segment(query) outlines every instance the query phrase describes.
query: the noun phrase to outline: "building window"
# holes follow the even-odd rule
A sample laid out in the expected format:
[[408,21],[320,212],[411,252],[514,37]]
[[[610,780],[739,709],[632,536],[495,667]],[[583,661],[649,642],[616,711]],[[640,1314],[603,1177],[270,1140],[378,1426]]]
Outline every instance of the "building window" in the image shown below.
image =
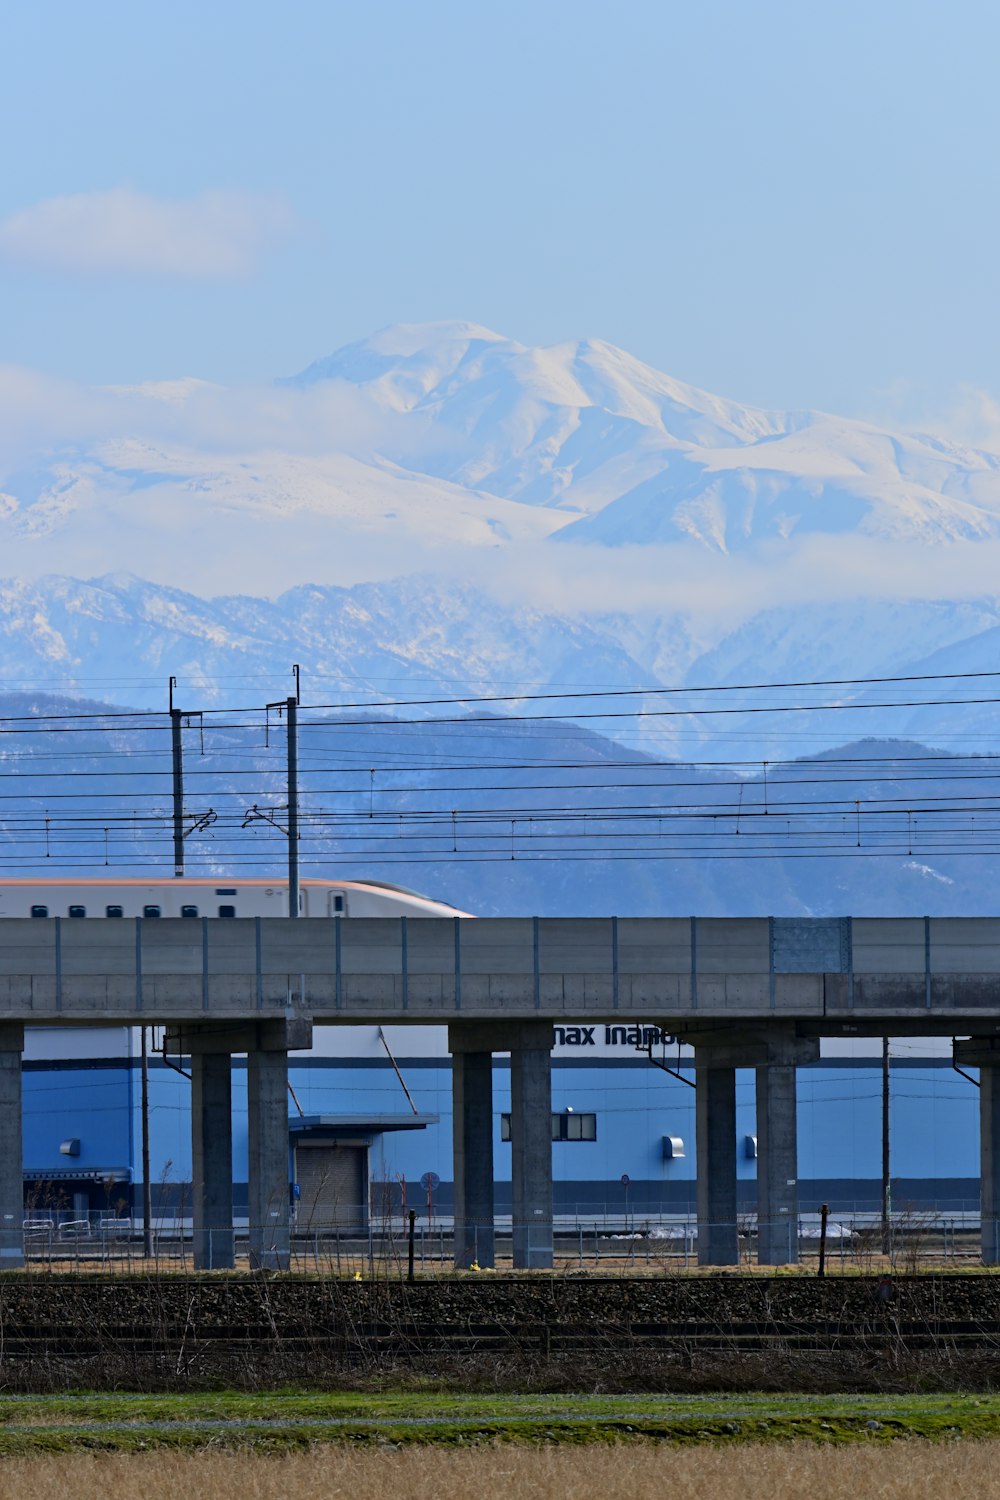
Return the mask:
[[124,911],[122,905],[106,905],[106,918],[124,918]]
[[49,914],[48,906],[42,905],[32,905],[30,909],[30,914],[31,918],[47,918]]
[[220,905],[218,909],[218,914],[219,918],[235,918],[236,914],[236,909],[234,905]]
[[81,919],[86,917],[86,908],[82,905],[71,904],[68,908],[68,916],[72,919]]
[[[571,1111],[553,1112],[551,1116],[551,1137],[553,1141],[597,1141],[596,1113],[578,1113]],[[504,1112],[501,1116],[501,1141],[511,1141],[511,1115]]]
[[143,906],[142,916],[145,918],[153,919],[161,917],[161,906],[150,904]]
[[185,904],[181,906],[180,911],[181,917],[187,919],[196,919],[198,916],[198,906]]

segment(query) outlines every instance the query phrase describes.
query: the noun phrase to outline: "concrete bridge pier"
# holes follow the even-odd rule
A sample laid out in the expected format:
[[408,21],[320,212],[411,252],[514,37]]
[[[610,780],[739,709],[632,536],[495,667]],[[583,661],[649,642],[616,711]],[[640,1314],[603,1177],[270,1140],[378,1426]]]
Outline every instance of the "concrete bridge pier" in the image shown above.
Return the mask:
[[288,1270],[290,1253],[290,1218],[288,1116],[288,1077],[287,1054],[284,1050],[265,1050],[259,1045],[248,1052],[248,1156],[249,1234],[251,1262],[262,1269]]
[[554,1040],[552,1023],[538,1021],[470,1022],[449,1026],[449,1048],[452,1054],[454,1166],[455,1264],[466,1269],[475,1258],[481,1268],[495,1264],[492,1054],[509,1051],[511,1062],[511,1112],[513,1264],[516,1269],[551,1268],[553,1252],[552,1140],[551,1131],[551,1050]]
[[799,1257],[797,1163],[796,1075],[795,1065],[772,1064],[756,1067],[758,1264],[763,1265],[797,1264]]
[[796,1066],[818,1060],[819,1040],[799,1036],[793,1024],[772,1023],[765,1027],[730,1027],[708,1024],[683,1029],[683,1037],[695,1050],[698,1241],[699,1264],[711,1266],[738,1264],[735,1077],[737,1067],[756,1069],[758,1260],[763,1265],[794,1263],[798,1258]]
[[765,1265],[795,1264],[799,1261],[796,1067],[818,1061],[820,1050],[818,1039],[798,1037],[795,1025],[774,1025],[761,1031],[753,1049],[756,1060],[758,1264]]
[[288,1049],[312,1046],[312,1022],[304,1017],[290,1015],[283,1020],[257,1023],[247,1054],[248,1080],[248,1162],[250,1262],[263,1269],[287,1270],[290,1262],[290,1172],[288,1126]]
[[519,1022],[511,1039],[511,1105],[513,1268],[551,1269],[553,1262],[553,1214],[551,1088],[551,1053],[554,1037],[551,1022]]
[[454,1254],[456,1269],[467,1269],[474,1263],[483,1269],[495,1267],[492,1051],[478,1034],[467,1041],[466,1029],[453,1026],[449,1028],[449,1048],[452,1055],[454,1219]]
[[699,1046],[695,1048],[696,1122],[696,1192],[698,1231],[698,1261],[701,1266],[738,1265],[739,1256],[737,1231],[735,1066],[730,1063],[720,1063],[713,1056],[717,1049]]
[[981,1258],[985,1265],[1000,1265],[1000,1036],[975,1036],[965,1040],[955,1040],[953,1054],[956,1065],[965,1068],[974,1067],[979,1069],[981,1207]]
[[167,1028],[165,1035],[165,1048],[180,1055],[190,1055],[191,1071],[192,1213],[193,1262],[196,1270],[233,1269],[234,1263],[232,1140],[232,1053],[242,1051],[248,1038],[246,1026],[207,1024]]
[[24,1197],[22,1159],[22,1059],[24,1029],[21,1023],[1,1023],[0,1028],[0,1270],[16,1269],[24,1264]]
[[981,1193],[981,1250],[983,1263],[993,1265],[1000,1264],[1000,1057],[994,1064],[980,1064]]
[[192,1218],[194,1266],[196,1270],[232,1269],[234,1265],[233,1208],[231,1057],[229,1053],[199,1051],[195,1033],[191,1058],[192,1080]]
[[288,1269],[290,1253],[289,1154],[288,1131],[288,1049],[311,1046],[312,1022],[293,1015],[270,1022],[178,1025],[166,1030],[166,1046],[177,1054],[190,1055],[192,1074],[192,1219],[195,1269],[228,1269],[234,1266],[231,1059],[234,1054],[246,1054],[248,1071],[249,1213],[251,1263],[265,1269]]

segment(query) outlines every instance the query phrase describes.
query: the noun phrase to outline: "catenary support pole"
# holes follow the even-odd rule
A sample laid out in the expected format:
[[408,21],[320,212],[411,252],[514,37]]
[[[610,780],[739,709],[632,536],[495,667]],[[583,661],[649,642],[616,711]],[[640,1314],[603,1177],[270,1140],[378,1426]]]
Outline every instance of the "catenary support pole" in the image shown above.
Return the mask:
[[286,699],[287,725],[288,836],[288,885],[289,917],[298,918],[300,914],[299,885],[299,847],[298,765],[297,722],[298,703],[294,695]]
[[717,1266],[738,1264],[735,1080],[735,1067],[706,1065],[702,1052],[711,1057],[711,1049],[696,1048],[696,1146],[698,1241],[698,1260],[700,1265]]
[[171,707],[170,714],[171,728],[172,781],[173,844],[174,870],[174,878],[183,878],[185,871],[185,844],[183,822],[183,760],[181,710]]

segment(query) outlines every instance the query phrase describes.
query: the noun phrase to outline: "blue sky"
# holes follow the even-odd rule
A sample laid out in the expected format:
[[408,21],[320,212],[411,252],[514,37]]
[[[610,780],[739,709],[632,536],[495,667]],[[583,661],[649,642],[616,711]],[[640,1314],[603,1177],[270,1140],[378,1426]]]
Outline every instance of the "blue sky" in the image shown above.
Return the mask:
[[468,317],[529,343],[592,336],[616,342],[676,376],[748,401],[915,419],[946,410],[964,385],[1000,396],[998,193],[1000,8],[980,0],[697,0],[697,4],[544,0],[260,4],[250,0],[81,5],[75,0],[7,4],[0,25],[5,68],[0,113],[7,150],[0,189],[0,360],[92,382],[193,375],[248,382],[287,372],[388,322]]

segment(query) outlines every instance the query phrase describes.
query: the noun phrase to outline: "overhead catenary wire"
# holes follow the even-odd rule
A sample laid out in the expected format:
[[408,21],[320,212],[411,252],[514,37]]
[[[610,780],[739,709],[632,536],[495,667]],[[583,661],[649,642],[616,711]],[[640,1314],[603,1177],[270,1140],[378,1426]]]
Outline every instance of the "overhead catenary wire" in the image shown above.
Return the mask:
[[[451,733],[446,760],[421,748],[422,762],[414,760],[413,747],[444,726],[470,734],[470,726],[535,739],[534,725],[558,725],[552,744],[571,737],[572,723],[550,714],[348,719],[340,711],[335,718],[310,718],[303,728],[302,859],[333,866],[359,843],[379,862],[442,860],[440,845],[449,839],[455,861],[490,857],[484,843],[504,821],[523,825],[504,838],[504,852],[516,858],[541,857],[545,843],[558,846],[559,858],[609,858],[630,843],[633,857],[763,857],[766,848],[781,856],[830,857],[847,836],[843,818],[853,809],[859,839],[863,820],[868,855],[912,845],[952,857],[985,852],[995,840],[1000,784],[987,756],[876,754],[817,756],[767,766],[769,803],[762,811],[742,794],[759,785],[755,760],[664,761],[609,745],[606,759],[456,757]],[[120,786],[165,778],[166,756],[158,745],[166,718],[151,711],[106,711],[96,714],[8,716],[0,720],[0,779],[17,789],[0,793],[1,833],[10,860],[38,860],[30,842],[45,833],[45,854],[91,844],[120,864],[129,841],[140,840],[142,862],[159,848],[170,816],[165,789]],[[190,807],[203,814],[211,798],[215,828],[190,846],[200,861],[244,859],[249,847],[237,837],[241,805],[253,800],[281,808],[282,770],[271,746],[245,742],[267,728],[263,710],[218,708],[204,756],[193,758],[188,777]],[[631,709],[626,714],[583,714],[592,718],[754,713],[835,712],[935,705],[993,704],[1000,698],[897,699],[889,703],[770,703],[718,708]],[[778,690],[866,684],[953,681],[1000,676],[986,672],[658,690],[670,694]],[[314,748],[309,737],[355,728],[375,745],[406,731],[407,750]],[[20,733],[73,737],[74,749],[3,756],[5,738]],[[531,694],[533,702],[649,696],[648,689]],[[525,702],[525,695],[488,699],[394,700],[397,706],[454,706],[475,701]],[[922,782],[958,786],[997,780],[999,790],[924,791]],[[726,845],[735,808],[735,790],[741,797],[739,846]],[[258,845],[248,855],[254,867],[264,868],[275,853]],[[354,802],[367,781],[367,820],[363,824]],[[93,746],[94,734],[115,735],[113,745]],[[305,716],[350,705],[312,705]],[[360,757],[356,768],[337,763],[338,755]],[[830,796],[802,795],[806,788],[829,789]],[[762,817],[771,820],[766,833],[755,826]],[[519,855],[518,839],[534,847]],[[421,770],[435,779],[419,784]]]

